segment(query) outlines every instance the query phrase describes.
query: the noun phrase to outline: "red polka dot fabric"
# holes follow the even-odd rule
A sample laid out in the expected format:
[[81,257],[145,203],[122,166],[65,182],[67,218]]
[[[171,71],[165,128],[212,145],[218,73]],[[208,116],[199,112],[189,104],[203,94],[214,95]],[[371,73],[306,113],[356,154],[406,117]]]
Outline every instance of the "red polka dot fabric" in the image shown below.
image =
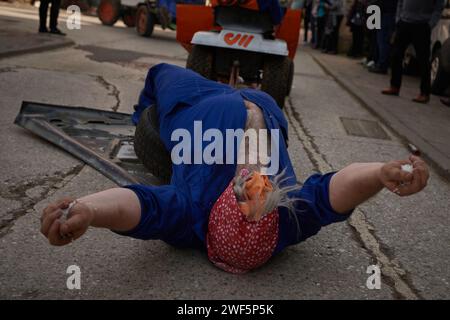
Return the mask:
[[278,231],[279,217],[277,209],[266,215],[258,221],[248,221],[246,217],[239,208],[238,203],[233,190],[233,181],[227,188],[216,202],[210,214],[208,227],[207,242],[207,248],[209,260],[215,265],[221,269],[228,272],[238,274],[244,273],[261,266],[271,257],[278,241]]

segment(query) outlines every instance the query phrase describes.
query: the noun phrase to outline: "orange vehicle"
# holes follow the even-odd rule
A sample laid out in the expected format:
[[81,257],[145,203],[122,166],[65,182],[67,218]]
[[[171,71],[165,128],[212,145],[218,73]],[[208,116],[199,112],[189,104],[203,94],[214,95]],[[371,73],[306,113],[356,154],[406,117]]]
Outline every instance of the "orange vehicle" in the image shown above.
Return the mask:
[[289,95],[293,80],[294,68],[293,60],[296,53],[299,38],[301,15],[299,10],[286,10],[280,24],[276,25],[268,12],[260,12],[256,0],[212,0],[212,6],[186,5],[177,5],[177,41],[189,51],[187,67],[212,80],[237,79],[236,81],[259,88],[272,96],[282,109],[284,105],[285,96]]

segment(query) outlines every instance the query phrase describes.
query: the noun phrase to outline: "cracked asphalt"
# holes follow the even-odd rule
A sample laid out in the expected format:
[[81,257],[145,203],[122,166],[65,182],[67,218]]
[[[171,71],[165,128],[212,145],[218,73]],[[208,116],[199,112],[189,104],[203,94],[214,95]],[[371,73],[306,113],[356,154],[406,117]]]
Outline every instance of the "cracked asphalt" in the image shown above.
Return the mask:
[[[290,247],[259,270],[240,276],[230,275],[215,268],[209,263],[205,254],[197,251],[176,249],[158,241],[142,241],[121,237],[106,230],[89,230],[83,238],[66,247],[50,247],[39,231],[40,211],[51,201],[64,196],[78,197],[115,186],[111,181],[66,153],[13,124],[23,100],[73,106],[80,106],[130,113],[142,87],[148,68],[162,61],[184,66],[187,53],[175,42],[175,33],[157,29],[151,39],[142,38],[120,24],[112,28],[101,26],[95,18],[83,17],[82,30],[66,30],[76,46],[0,59],[0,135],[2,140],[0,158],[0,299],[211,299],[450,299],[449,234],[450,184],[432,168],[430,183],[422,193],[404,199],[384,191],[357,209],[349,221],[324,228],[318,235],[296,246]],[[337,170],[352,162],[365,161],[386,161],[409,156],[405,143],[322,69],[308,52],[299,47],[293,89],[284,110],[290,126],[289,152],[299,180],[304,181],[311,173]],[[14,20],[14,28],[34,33],[37,25],[37,8],[0,4],[0,22]],[[363,119],[377,122],[388,135],[389,139],[376,139],[348,135],[339,118]],[[370,290],[366,287],[367,267],[375,263],[382,267],[381,289]],[[68,290],[66,268],[74,264],[81,267],[81,290]]]

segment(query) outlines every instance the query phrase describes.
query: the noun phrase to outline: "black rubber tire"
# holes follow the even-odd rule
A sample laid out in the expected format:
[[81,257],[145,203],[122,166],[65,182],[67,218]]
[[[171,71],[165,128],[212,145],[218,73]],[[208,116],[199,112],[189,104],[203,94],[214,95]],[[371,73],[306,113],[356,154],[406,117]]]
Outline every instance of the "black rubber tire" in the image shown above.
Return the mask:
[[102,23],[103,25],[112,26],[116,23],[121,16],[121,8],[120,1],[118,0],[101,0],[101,1],[97,9],[97,14],[99,19]]
[[131,8],[126,7],[126,8],[123,9],[122,16],[122,20],[124,24],[128,27],[135,27],[136,25],[136,10]]
[[140,5],[137,10],[136,15],[136,30],[139,35],[145,37],[149,37],[151,36],[153,32],[156,19],[153,13],[151,13],[146,5]]
[[161,180],[162,184],[166,184],[170,183],[172,172],[172,164],[170,155],[162,141],[159,134],[159,128],[155,106],[148,107],[142,113],[136,128],[134,139],[134,149],[137,156],[148,170],[155,176]]
[[436,95],[442,95],[446,90],[449,84],[449,76],[445,71],[442,65],[442,61],[443,59],[440,48],[433,54],[432,63],[436,63],[438,66],[436,75],[434,79],[431,83],[431,92]]
[[193,45],[192,49],[189,54],[186,65],[186,68],[190,69],[206,78],[214,80],[213,77],[213,53],[211,49],[205,46]]
[[290,73],[292,70],[292,62],[288,57],[271,55],[266,57],[264,61],[263,78],[261,84],[261,89],[273,97],[276,102],[281,109],[284,107],[285,99],[289,92],[289,88],[292,83],[290,80]]

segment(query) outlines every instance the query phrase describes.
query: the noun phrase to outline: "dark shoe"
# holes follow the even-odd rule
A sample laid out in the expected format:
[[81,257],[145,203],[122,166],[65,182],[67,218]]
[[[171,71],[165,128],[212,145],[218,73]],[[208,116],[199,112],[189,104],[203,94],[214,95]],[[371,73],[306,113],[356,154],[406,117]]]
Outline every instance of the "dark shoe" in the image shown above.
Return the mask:
[[369,68],[369,72],[379,74],[386,74],[388,73],[387,69],[383,69],[376,66],[375,67]]
[[415,98],[411,100],[417,103],[420,103],[425,104],[429,102],[430,101],[430,97],[429,95],[425,95],[421,94],[416,97],[417,98]]
[[367,61],[365,65],[365,67],[369,69],[369,68],[373,68],[375,66],[375,62],[372,60],[368,61]]
[[67,35],[58,29],[51,29],[50,32],[52,34],[63,36],[65,36]]
[[385,95],[399,96],[397,95],[399,95],[399,91],[401,91],[397,88],[393,87],[389,87],[388,89],[383,89],[381,93]]
[[44,27],[45,28],[39,28],[38,32],[41,33],[48,33],[48,29]]
[[448,99],[440,99],[441,102],[445,105],[449,107],[450,107],[450,98],[446,98]]

